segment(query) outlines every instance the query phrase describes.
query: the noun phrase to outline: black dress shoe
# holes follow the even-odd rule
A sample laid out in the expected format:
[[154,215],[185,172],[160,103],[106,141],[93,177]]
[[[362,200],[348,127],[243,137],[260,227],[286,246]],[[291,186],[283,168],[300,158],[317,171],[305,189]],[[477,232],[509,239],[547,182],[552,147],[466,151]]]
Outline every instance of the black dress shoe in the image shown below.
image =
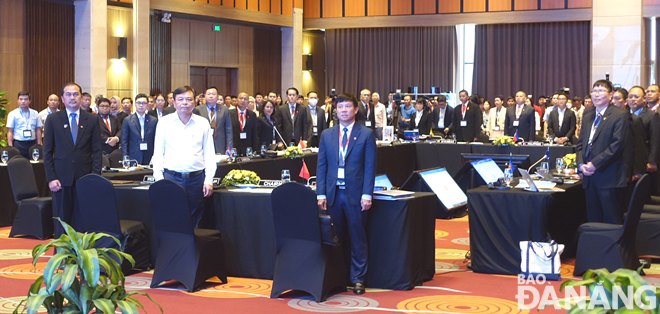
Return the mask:
[[354,288],[353,290],[354,294],[360,295],[365,293],[365,287],[363,283],[359,282],[357,282],[356,284],[355,282]]

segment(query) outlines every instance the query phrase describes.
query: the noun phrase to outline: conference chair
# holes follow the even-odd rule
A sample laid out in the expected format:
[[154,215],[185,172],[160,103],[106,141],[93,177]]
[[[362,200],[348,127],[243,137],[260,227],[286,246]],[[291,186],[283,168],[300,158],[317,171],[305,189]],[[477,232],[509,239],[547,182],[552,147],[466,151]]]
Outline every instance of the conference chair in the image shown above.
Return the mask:
[[38,149],[39,151],[39,156],[38,160],[43,160],[43,146],[39,144],[35,144],[31,146],[28,152],[29,152],[30,160],[32,160],[32,154],[35,149]]
[[[124,274],[129,274],[134,269],[149,269],[151,265],[150,260],[149,234],[144,224],[140,221],[128,220],[120,220],[117,208],[113,184],[107,179],[97,174],[87,174],[76,181],[76,192],[79,205],[81,226],[79,232],[101,232],[109,234],[120,240],[122,251],[133,256],[136,264],[133,268],[127,260],[120,265]],[[108,237],[97,240],[95,247],[117,248],[116,242]]]
[[123,158],[122,153],[120,149],[116,149],[111,152],[109,156],[110,166],[112,168],[123,168],[122,164]]
[[17,235],[28,235],[43,240],[52,236],[54,231],[54,224],[52,216],[52,197],[39,197],[37,185],[32,166],[29,161],[19,154],[9,160],[7,166],[14,199],[18,206],[17,212],[12,224],[12,228],[9,237],[14,237]]
[[641,215],[637,230],[636,245],[637,252],[640,258],[654,258],[656,259],[660,258],[660,214],[654,213],[648,213],[644,212]]
[[0,148],[0,152],[3,151],[7,151],[9,159],[13,158],[15,156],[21,156],[21,155],[20,151],[16,148],[11,146],[8,146],[1,149]]
[[150,185],[149,192],[154,226],[158,241],[158,250],[153,278],[151,284],[151,288],[156,288],[165,280],[176,280],[183,284],[189,292],[193,292],[206,282],[206,279],[216,276],[220,279],[222,283],[227,283],[226,269],[224,258],[224,248],[220,232],[216,230],[206,229],[194,229],[188,205],[186,192],[182,186],[170,180],[164,179]]
[[327,245],[322,243],[316,195],[313,191],[297,183],[287,183],[273,190],[271,197],[277,247],[276,260],[271,298],[276,298],[288,290],[304,291],[312,295],[317,302],[325,301],[329,293],[336,289],[340,292],[346,291],[346,275],[344,269],[343,253],[340,245],[334,246]]
[[579,236],[574,272],[574,276],[579,276],[589,269],[605,268],[611,272],[620,268],[625,268],[636,270],[640,265],[636,248],[636,239],[637,229],[645,199],[647,199],[650,192],[650,177],[646,173],[635,185],[623,225],[590,222],[583,224],[578,228]]

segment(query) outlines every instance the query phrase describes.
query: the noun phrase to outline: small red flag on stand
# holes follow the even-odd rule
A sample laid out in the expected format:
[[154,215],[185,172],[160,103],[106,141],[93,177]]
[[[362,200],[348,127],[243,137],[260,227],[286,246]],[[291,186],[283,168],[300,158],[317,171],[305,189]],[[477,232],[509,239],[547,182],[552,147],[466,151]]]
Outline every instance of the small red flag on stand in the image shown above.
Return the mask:
[[299,177],[303,178],[306,180],[308,180],[310,177],[310,173],[307,166],[306,165],[305,161],[303,160],[302,166],[299,175]]

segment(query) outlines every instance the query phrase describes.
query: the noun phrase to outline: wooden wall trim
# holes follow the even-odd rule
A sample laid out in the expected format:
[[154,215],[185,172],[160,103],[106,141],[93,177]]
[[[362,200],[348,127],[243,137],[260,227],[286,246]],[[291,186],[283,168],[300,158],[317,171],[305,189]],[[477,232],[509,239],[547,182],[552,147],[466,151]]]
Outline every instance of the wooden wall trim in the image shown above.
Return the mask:
[[643,8],[643,17],[647,18],[660,16],[660,5],[644,5]]
[[190,2],[178,0],[150,0],[150,6],[152,10],[158,10],[167,12],[178,13],[189,15],[200,16],[251,23],[276,26],[293,27],[293,20],[291,16],[285,16],[278,14],[274,14],[249,10],[213,5],[201,2]]
[[570,21],[590,21],[592,18],[592,8],[585,9],[572,9],[525,11],[497,12],[443,14],[421,15],[355,17],[333,18],[303,19],[303,29],[333,29],[356,28],[397,27],[422,26],[442,26],[462,24],[498,24],[521,23],[549,22]]

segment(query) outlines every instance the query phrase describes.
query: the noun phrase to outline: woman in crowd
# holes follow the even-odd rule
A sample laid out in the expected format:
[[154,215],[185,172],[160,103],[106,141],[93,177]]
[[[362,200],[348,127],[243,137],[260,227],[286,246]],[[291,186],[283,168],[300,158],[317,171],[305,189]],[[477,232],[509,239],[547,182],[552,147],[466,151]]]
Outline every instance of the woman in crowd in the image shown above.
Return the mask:
[[260,117],[258,117],[257,132],[259,136],[259,142],[263,145],[269,146],[269,145],[277,143],[278,149],[284,148],[283,144],[280,140],[274,128],[278,125],[278,120],[277,111],[274,103],[270,100],[266,100],[261,109]]
[[503,107],[504,101],[503,95],[497,95],[494,100],[495,108],[490,109],[489,116],[486,130],[486,134],[490,137],[488,138],[492,140],[504,136],[504,129],[506,114],[506,108]]
[[489,119],[490,106],[490,102],[487,100],[485,100],[483,104],[482,113],[482,130],[486,130]]
[[418,98],[415,104],[416,111],[411,114],[410,123],[408,127],[409,130],[413,130],[417,129],[420,135],[429,135],[433,123],[433,119],[430,112],[428,104],[428,100],[425,98]]

